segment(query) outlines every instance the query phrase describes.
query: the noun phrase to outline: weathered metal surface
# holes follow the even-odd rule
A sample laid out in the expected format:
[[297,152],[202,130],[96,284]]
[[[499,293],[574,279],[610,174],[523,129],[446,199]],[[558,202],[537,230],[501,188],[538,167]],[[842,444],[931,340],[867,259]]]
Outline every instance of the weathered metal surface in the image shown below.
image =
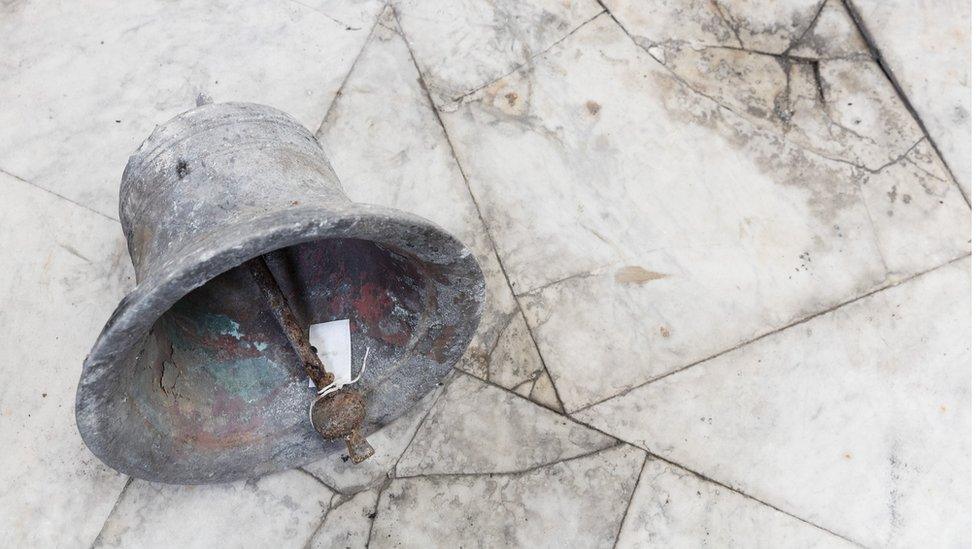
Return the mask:
[[311,412],[313,424],[322,436],[327,439],[333,439],[346,437],[355,430],[359,428],[365,418],[366,412],[366,403],[364,397],[356,391],[344,389],[316,401]]
[[307,332],[301,325],[292,310],[266,262],[265,256],[249,260],[245,264],[258,287],[272,315],[278,323],[288,340],[289,344],[300,360],[306,373],[318,389],[322,389],[334,381],[334,376],[326,370],[321,360],[309,342]]
[[354,363],[370,348],[370,367],[356,387],[366,399],[363,433],[368,434],[401,415],[436,385],[462,355],[477,326],[484,298],[484,279],[470,251],[443,230],[410,213],[348,201],[314,136],[287,115],[268,107],[246,104],[212,104],[193,109],[160,126],[130,159],[121,182],[120,215],[138,285],[118,306],[86,359],[77,393],[76,414],[80,433],[94,454],[117,470],[140,478],[173,483],[208,483],[252,477],[303,464],[343,449],[341,440],[325,441],[308,422],[308,404],[316,391],[307,385],[307,374],[244,263],[268,253],[268,266],[301,325],[350,318]]
[[374,454],[374,449],[362,435],[358,429],[355,429],[346,436],[345,440],[347,447],[347,451],[352,461],[357,464],[363,462]]

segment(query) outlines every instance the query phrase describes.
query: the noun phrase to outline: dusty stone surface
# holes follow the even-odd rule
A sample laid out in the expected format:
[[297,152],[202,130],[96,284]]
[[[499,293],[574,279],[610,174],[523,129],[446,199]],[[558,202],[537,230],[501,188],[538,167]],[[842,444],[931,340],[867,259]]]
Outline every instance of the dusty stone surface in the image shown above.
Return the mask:
[[971,197],[972,174],[971,58],[971,4],[961,0],[946,1],[918,0],[911,2],[890,2],[874,0],[853,0],[852,4],[896,79],[920,117],[965,193]]
[[458,365],[461,369],[509,388],[532,383],[542,375],[544,369],[474,202],[425,90],[406,43],[398,32],[392,10],[388,9],[382,16],[349,78],[344,92],[329,112],[317,134],[352,200],[385,205],[418,214],[439,224],[460,239],[474,251],[486,278],[487,300],[480,328],[466,355]]
[[400,22],[413,48],[435,103],[439,106],[449,106],[484,85],[505,75],[557,42],[600,12],[601,6],[596,1],[565,2],[554,0],[527,3],[514,0],[498,2],[467,1],[439,4],[417,0],[398,0],[393,3]]
[[375,517],[378,494],[378,490],[363,490],[352,496],[337,502],[334,500],[333,507],[328,510],[326,517],[308,545],[312,549],[328,549],[340,547],[358,548],[367,546],[373,519]]
[[0,174],[4,198],[0,218],[0,324],[4,351],[0,357],[0,372],[5,380],[0,391],[0,440],[6,450],[0,453],[0,546],[69,547],[90,545],[113,506],[127,478],[104,465],[88,451],[78,433],[72,411],[80,362],[118,299],[133,283],[133,274],[117,222],[4,174]]
[[[12,268],[0,269],[0,338],[7,346],[0,371],[18,376],[0,392],[0,441],[13,450],[0,457],[0,545],[78,547],[96,545],[285,546],[573,545],[920,546],[964,544],[969,532],[969,259],[969,185],[967,8],[940,2],[846,1],[862,16],[859,29],[842,0],[603,2],[457,2],[306,0],[179,2],[80,7],[17,2],[0,7],[0,50],[8,51],[0,81],[0,182],[10,197],[0,205],[0,253]],[[489,298],[482,323],[452,385],[374,439],[378,454],[357,470],[339,459],[248,483],[191,488],[132,483],[103,466],[81,444],[68,405],[84,354],[120,296],[133,285],[116,213],[118,181],[126,158],[153,126],[192,105],[202,92],[217,101],[257,101],[284,110],[317,135],[350,198],[418,213],[447,229],[473,250],[486,274]],[[878,52],[909,100],[899,97],[874,57]],[[909,110],[914,108],[932,139],[928,140]],[[24,363],[40,375],[22,377]]]
[[647,547],[651,546],[690,547],[714,546],[727,547],[742,545],[757,547],[858,547],[850,542],[728,489],[703,480],[693,474],[657,459],[649,458],[643,467],[640,478],[623,523],[617,547]]
[[966,258],[709,361],[617,397],[578,414],[582,420],[841,535],[867,546],[965,545],[970,537],[969,464],[970,392],[970,260]]
[[7,106],[0,115],[0,165],[4,170],[111,216],[118,216],[118,179],[129,155],[153,127],[192,107],[201,93],[216,101],[252,101],[280,108],[313,130],[321,120],[361,48],[383,4],[377,0],[342,2],[318,0],[259,2],[232,0],[212,3],[184,0],[176,2],[152,1],[121,3],[95,8],[78,4],[40,4],[17,2],[6,6],[0,19],[0,50],[16,53],[5,60],[17,71],[5,70],[0,77],[0,102]]
[[303,547],[326,512],[333,497],[331,491],[304,473],[297,471],[287,471],[251,481],[242,481],[209,487],[165,485],[136,480],[129,485],[95,542],[94,547],[178,547],[250,546]]
[[[736,50],[692,51],[696,58],[663,66],[606,16],[600,16],[522,69],[469,97],[457,111],[442,115],[475,194],[483,207],[514,289],[519,294],[555,387],[571,412],[864,293],[893,279],[931,268],[968,252],[968,208],[956,186],[938,173],[938,161],[894,96],[883,89],[876,94],[873,74],[842,63],[823,65],[822,78],[849,88],[831,87],[851,124],[862,120],[869,139],[852,135],[843,146],[849,157],[833,159],[836,139],[825,139],[832,126],[813,83],[793,78],[791,109],[807,108],[807,115],[794,114],[787,125],[773,110],[787,83],[784,71],[772,56]],[[760,88],[736,88],[718,73],[731,62]],[[599,364],[614,364],[597,375],[590,373]],[[722,86],[745,95],[723,94]],[[808,133],[798,123],[814,125]]]
[[[629,446],[621,445],[597,453],[562,461],[520,473],[470,476],[440,475],[394,480],[380,498],[369,546],[384,547],[421,547],[451,539],[451,545],[482,547],[567,546],[609,547],[613,544],[621,516],[638,475],[644,453]],[[439,521],[428,520],[431,515],[439,515]]]
[[617,442],[610,437],[575,423],[570,419],[496,387],[490,386],[463,374],[449,384],[397,465],[396,476],[443,474],[505,473],[524,470],[562,459],[566,459],[609,447]]

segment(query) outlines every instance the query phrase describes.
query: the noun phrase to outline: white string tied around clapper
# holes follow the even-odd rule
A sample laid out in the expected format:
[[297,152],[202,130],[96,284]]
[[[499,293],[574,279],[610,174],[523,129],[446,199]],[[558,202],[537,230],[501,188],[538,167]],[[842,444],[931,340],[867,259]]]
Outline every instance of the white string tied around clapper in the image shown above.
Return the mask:
[[357,383],[361,378],[367,367],[367,360],[370,349],[367,347],[364,355],[361,369],[355,378],[346,383],[341,383],[337,378],[330,384],[317,391],[317,398],[310,404],[309,411],[309,420],[314,427],[314,422],[312,419],[312,411],[315,404],[320,400],[330,394],[337,392],[347,385],[351,385]]

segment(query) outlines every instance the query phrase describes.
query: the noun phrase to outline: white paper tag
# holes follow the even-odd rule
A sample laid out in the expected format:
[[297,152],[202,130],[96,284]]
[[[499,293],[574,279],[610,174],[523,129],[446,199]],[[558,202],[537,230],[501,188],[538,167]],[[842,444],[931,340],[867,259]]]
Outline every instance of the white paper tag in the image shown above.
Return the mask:
[[[348,384],[351,380],[351,337],[348,319],[334,321],[310,325],[309,330],[309,342],[317,349],[317,354],[322,361],[325,369],[335,375],[335,382],[340,385]],[[309,386],[314,388],[314,383],[309,379]]]

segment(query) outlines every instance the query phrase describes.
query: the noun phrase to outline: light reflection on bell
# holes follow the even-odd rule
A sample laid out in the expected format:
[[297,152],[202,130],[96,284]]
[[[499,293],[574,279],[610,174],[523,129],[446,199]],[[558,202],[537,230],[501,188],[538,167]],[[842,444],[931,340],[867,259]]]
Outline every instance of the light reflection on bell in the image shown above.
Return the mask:
[[349,202],[315,138],[291,117],[272,108],[251,104],[210,104],[193,109],[158,127],[129,160],[120,189],[120,217],[137,277],[137,287],[121,301],[86,359],[77,393],[76,416],[81,435],[94,454],[116,470],[141,478],[172,483],[206,483],[248,478],[306,463],[346,448],[342,440],[325,441],[308,422],[309,405],[316,392],[243,262],[263,256],[297,318],[304,325],[349,318],[354,363],[360,363],[368,346],[370,367],[356,387],[367,403],[362,433],[367,434],[398,417],[436,385],[463,353],[478,324],[484,298],[484,278],[471,252],[446,232],[422,218],[393,209]]

